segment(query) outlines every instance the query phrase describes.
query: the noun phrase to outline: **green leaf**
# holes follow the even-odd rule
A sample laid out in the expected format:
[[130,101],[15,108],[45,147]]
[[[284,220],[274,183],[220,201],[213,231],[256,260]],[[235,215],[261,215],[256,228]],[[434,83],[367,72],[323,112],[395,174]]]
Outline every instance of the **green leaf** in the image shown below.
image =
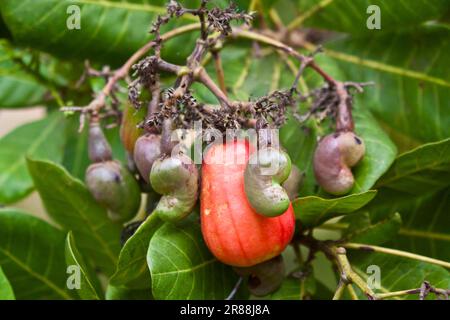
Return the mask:
[[118,287],[110,285],[108,285],[106,293],[106,299],[109,300],[151,300],[152,298],[150,289],[137,290],[125,288],[123,287]]
[[66,284],[66,267],[64,261],[64,233],[44,221],[15,209],[6,209],[0,209],[0,263],[14,290],[17,299],[72,299],[72,295],[68,291]]
[[108,218],[106,209],[99,205],[94,199],[83,183],[77,179],[73,178],[64,168],[51,162],[28,159],[28,167],[36,188],[40,195],[46,209],[51,218],[66,230],[71,230],[77,240],[77,243],[82,254],[93,260],[96,266],[100,267],[106,274],[111,275],[114,271],[120,248],[120,238],[121,228],[119,224],[114,223]]
[[150,240],[158,229],[163,223],[155,214],[151,214],[139,227],[133,235],[127,240],[120,253],[115,274],[110,278],[110,283],[115,286],[123,286],[129,288],[137,289],[150,288],[151,286],[151,279],[146,260],[147,251],[149,246]]
[[370,212],[372,221],[380,221],[394,212],[400,212],[403,223],[398,235],[389,244],[390,246],[432,257],[446,261],[450,261],[450,220],[447,215],[450,210],[450,189],[448,188],[432,193],[428,193],[422,196],[418,196],[405,193],[395,192],[387,188],[381,188],[377,197],[366,209]]
[[287,277],[283,282],[281,286],[278,290],[271,294],[266,297],[267,299],[276,300],[301,300],[305,298],[305,296],[311,297],[315,293],[316,285],[316,281],[312,275],[311,275],[303,279],[297,279],[293,277]]
[[[380,276],[380,289],[375,290],[376,293],[384,293],[403,290],[419,288],[424,281],[429,281],[433,287],[448,289],[450,286],[450,273],[442,267],[414,260],[402,258],[390,255],[375,253],[362,253],[360,254],[350,255],[349,259],[355,272],[357,272],[365,281],[374,274],[368,268],[371,266],[378,266],[381,273]],[[418,299],[418,295],[409,295],[405,297],[396,297],[396,299]]]
[[334,217],[340,216],[352,213],[361,208],[371,201],[376,195],[377,191],[371,190],[363,193],[354,194],[342,197],[330,199],[321,198],[316,196],[308,196],[295,199],[292,203],[295,212],[296,218],[300,220],[303,227],[308,228],[316,226]]
[[147,261],[151,272],[153,296],[157,299],[224,299],[231,291],[238,278],[229,266],[222,264],[212,256],[204,243],[197,217],[191,219],[187,219],[180,224],[165,223],[162,227],[158,229],[150,241],[147,257]]
[[0,139],[0,203],[6,204],[14,202],[21,199],[30,193],[33,189],[32,179],[27,172],[26,165],[26,157],[28,156],[39,159],[46,159],[57,162],[61,161],[62,155],[62,147],[64,140],[64,121],[61,114],[54,113],[44,119],[23,125],[19,127]]
[[450,185],[450,138],[440,141],[426,144],[400,155],[389,170],[380,180],[376,186],[395,190],[418,195],[438,190]]
[[347,230],[345,230],[344,237],[346,241],[366,244],[379,245],[389,241],[397,235],[400,229],[402,222],[401,215],[397,212],[380,221],[372,222],[368,212],[361,212],[343,219],[342,222],[349,220],[350,224]]
[[397,148],[384,131],[379,126],[371,114],[361,107],[355,109],[354,114],[355,128],[355,132],[363,138],[366,148],[366,152],[364,157],[358,165],[352,169],[355,179],[355,184],[351,192],[352,193],[360,193],[368,190],[373,187],[376,182],[388,169],[394,160],[397,152]]
[[44,101],[44,93],[46,92],[46,88],[26,72],[22,70],[21,66],[12,60],[10,54],[10,49],[6,41],[0,39],[0,108],[11,108],[33,106]]
[[[300,13],[296,19],[300,20],[307,26],[360,35],[370,36],[377,33],[395,33],[401,30],[413,28],[422,23],[427,21],[436,20],[443,16],[448,8],[448,3],[444,0],[436,0],[432,2],[417,0],[401,1],[379,0],[370,1],[362,0],[342,0],[338,1],[328,0],[323,0],[319,1],[315,0],[298,0],[298,9]],[[373,30],[367,28],[366,23],[367,19],[373,15],[373,11],[367,12],[369,5],[375,5],[379,7],[380,13],[380,25],[381,29]]]
[[64,149],[63,164],[66,169],[75,177],[79,179],[84,181],[86,170],[90,163],[88,155],[88,127],[89,126],[85,125],[82,132],[78,132],[79,126],[79,117],[71,117],[66,119],[67,123],[66,130],[66,137],[67,135],[66,143]]
[[[42,0],[38,2],[33,0],[26,0],[19,2],[12,0],[1,1],[0,9],[5,22],[11,32],[15,42],[51,53],[57,56],[72,59],[90,59],[115,64],[122,63],[140,47],[150,40],[152,36],[148,32],[151,26],[151,22],[155,20],[158,14],[165,13],[166,0],[143,1],[120,1],[106,0],[102,1],[88,0]],[[170,53],[170,57],[175,58],[187,54],[186,50],[191,50],[189,43],[194,44],[192,35],[179,37],[176,47],[174,42],[166,44],[164,52]],[[184,24],[199,21],[194,16],[186,15],[172,22],[163,28],[163,32]],[[74,18],[76,13],[72,11],[67,12],[70,6],[78,6],[80,13],[80,29],[69,29],[67,24]],[[180,48],[179,43],[184,43]]]
[[437,26],[427,26],[419,28],[410,34],[398,34],[386,36],[376,35],[364,39],[349,38],[329,44],[324,54],[334,59],[339,64],[346,80],[359,81],[374,81],[376,86],[366,88],[364,94],[356,95],[355,105],[370,109],[385,130],[395,142],[401,152],[408,150],[426,142],[432,142],[448,138],[450,134],[450,117],[447,116],[450,111],[450,105],[445,102],[450,100],[450,75],[447,71],[448,61],[446,53],[450,51],[450,44],[448,40],[448,29]]
[[80,288],[76,290],[81,299],[88,300],[99,300],[103,296],[100,283],[97,277],[94,272],[91,268],[85,261],[83,257],[78,250],[76,246],[74,237],[72,232],[69,232],[66,237],[65,254],[66,259],[67,267],[75,266],[79,270],[80,278]]
[[0,266],[0,300],[15,300],[15,296],[13,290],[9,281]]

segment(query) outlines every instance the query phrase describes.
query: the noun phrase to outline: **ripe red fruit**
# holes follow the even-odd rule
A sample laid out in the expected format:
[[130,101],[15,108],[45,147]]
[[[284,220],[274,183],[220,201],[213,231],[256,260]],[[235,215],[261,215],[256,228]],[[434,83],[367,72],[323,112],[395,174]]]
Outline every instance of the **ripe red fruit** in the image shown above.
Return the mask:
[[238,140],[224,144],[214,144],[207,150],[202,167],[201,212],[201,222],[203,237],[208,247],[218,260],[226,264],[242,267],[251,266],[270,259],[280,254],[288,244],[293,236],[295,225],[295,219],[292,205],[282,214],[276,217],[267,217],[254,212],[248,201],[244,189],[244,173],[249,156],[255,149],[245,140]]

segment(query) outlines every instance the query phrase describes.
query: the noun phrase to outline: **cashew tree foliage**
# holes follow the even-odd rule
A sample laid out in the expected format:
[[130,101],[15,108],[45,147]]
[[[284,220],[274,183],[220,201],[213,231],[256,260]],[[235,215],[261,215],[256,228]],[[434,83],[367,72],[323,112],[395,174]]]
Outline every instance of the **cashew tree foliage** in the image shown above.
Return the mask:
[[[450,60],[449,2],[445,0],[422,1],[308,0],[217,0],[155,1],[1,0],[0,5],[0,124],[3,111],[37,107],[45,110],[42,119],[25,123],[0,137],[0,299],[341,299],[448,299],[450,290]],[[44,218],[32,209],[24,209],[20,201],[37,192],[45,210]]]

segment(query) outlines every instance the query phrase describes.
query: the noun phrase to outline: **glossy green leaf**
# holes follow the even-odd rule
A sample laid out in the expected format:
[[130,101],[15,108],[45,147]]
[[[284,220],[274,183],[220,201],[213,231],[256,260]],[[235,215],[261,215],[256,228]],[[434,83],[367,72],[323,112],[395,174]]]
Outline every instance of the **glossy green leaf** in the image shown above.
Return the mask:
[[0,266],[0,300],[15,300],[15,296],[13,290],[9,281]]
[[366,209],[370,212],[371,218],[374,222],[381,221],[394,212],[400,212],[403,222],[403,224],[397,236],[390,241],[390,246],[417,253],[446,261],[450,261],[450,219],[448,219],[448,213],[450,209],[450,189],[448,188],[421,196],[398,192],[394,192],[387,188],[381,188],[377,197]]
[[313,276],[309,276],[305,279],[298,279],[291,277],[287,277],[283,282],[280,288],[276,291],[268,296],[267,297],[268,299],[277,300],[302,300],[306,295],[310,297],[311,295],[315,293],[315,288],[316,282]]
[[303,227],[307,228],[317,226],[334,217],[341,216],[352,213],[361,208],[371,201],[375,196],[377,192],[374,190],[373,190],[362,193],[349,195],[344,197],[328,199],[312,196],[303,197],[295,199],[292,203],[295,212],[296,218],[300,220]]
[[204,243],[198,222],[195,216],[194,219],[188,219],[177,225],[168,223],[159,228],[151,239],[147,257],[147,262],[151,272],[153,296],[157,299],[223,299],[228,296],[237,280],[236,276],[230,267],[221,263],[212,256]]
[[[360,35],[370,36],[375,33],[391,33],[413,28],[422,23],[427,21],[436,20],[443,16],[448,8],[448,3],[444,0],[435,0],[431,2],[418,0],[401,1],[379,0],[370,1],[362,0],[342,0],[338,1],[328,0],[297,0],[299,13],[295,19],[302,23],[308,26]],[[373,9],[368,11],[369,7],[374,5],[378,7],[380,14],[380,25],[381,29],[369,29],[366,25],[368,18],[374,14]]]
[[61,161],[62,157],[62,146],[64,142],[64,121],[61,114],[54,113],[44,119],[23,125],[19,127],[0,139],[0,203],[7,204],[19,200],[29,194],[33,189],[33,185],[32,180],[27,171],[26,162],[26,157],[28,156],[39,159],[46,159],[57,162]]
[[73,299],[72,295],[66,287],[66,267],[64,261],[64,233],[44,221],[15,209],[5,209],[0,209],[0,264],[13,288],[17,299]]
[[139,227],[133,235],[127,240],[120,253],[116,271],[110,280],[110,283],[115,286],[124,286],[130,288],[137,289],[150,288],[151,284],[151,279],[146,260],[147,251],[149,246],[150,240],[154,234],[163,223],[155,214],[151,214]]
[[[373,276],[373,270],[380,270],[380,288],[375,290],[376,293],[384,293],[403,290],[419,288],[424,281],[428,281],[432,286],[447,289],[450,287],[450,272],[442,267],[414,260],[384,254],[374,253],[363,253],[356,255],[350,255],[350,261],[354,270],[365,280]],[[407,295],[409,296],[396,297],[395,300],[406,299],[418,299],[418,295]]]
[[388,169],[394,160],[397,152],[397,148],[384,131],[379,126],[373,116],[361,107],[360,107],[354,110],[355,132],[363,138],[366,148],[366,152],[364,157],[358,165],[352,169],[355,179],[355,183],[351,193],[360,193],[368,190],[373,187],[376,182]]
[[[83,59],[87,58],[115,64],[125,61],[131,54],[151,39],[150,31],[151,23],[158,14],[165,13],[165,0],[146,1],[84,0],[42,0],[38,1],[26,0],[18,2],[14,0],[6,0],[1,2],[0,7],[4,20],[12,35],[15,42],[51,53],[57,56],[72,59]],[[184,57],[190,46],[186,45],[182,47],[167,43],[166,50],[172,58]],[[187,15],[164,27],[164,31],[188,23],[196,22],[197,18]],[[178,38],[181,44],[194,43],[191,35]],[[73,23],[76,19],[79,12],[80,29],[73,27]]]
[[109,300],[151,300],[152,298],[151,291],[149,288],[145,289],[138,290],[130,289],[122,287],[117,287],[110,285],[108,285],[106,293],[106,299]]
[[82,182],[72,177],[65,169],[58,165],[51,162],[28,159],[28,167],[36,188],[50,217],[66,230],[71,230],[77,240],[77,244],[82,254],[89,258],[106,273],[110,276],[114,271],[120,248],[120,237],[121,229],[120,225],[114,223],[108,218],[106,210],[96,202],[90,193]]
[[399,236],[392,240],[392,245],[399,248],[447,261],[450,261],[450,221],[448,214],[450,211],[450,189],[448,188],[420,198],[412,197],[398,209],[402,215],[404,225],[400,232]]
[[78,250],[76,246],[75,240],[72,232],[69,232],[66,237],[65,250],[66,263],[68,268],[72,267],[76,267],[79,272],[80,278],[80,288],[75,290],[81,299],[88,300],[99,300],[103,296],[100,283],[91,266],[87,264],[83,257]]
[[450,184],[450,138],[440,141],[426,144],[400,155],[386,174],[381,178],[375,187],[379,187],[387,188],[391,190],[400,191],[417,195],[421,195],[427,192],[430,192],[444,188]]
[[366,244],[379,245],[384,243],[394,238],[399,232],[402,222],[400,214],[396,212],[384,219],[373,223],[368,212],[362,212],[348,217],[348,219],[343,219],[346,223],[348,220],[350,224],[344,234],[346,241]]

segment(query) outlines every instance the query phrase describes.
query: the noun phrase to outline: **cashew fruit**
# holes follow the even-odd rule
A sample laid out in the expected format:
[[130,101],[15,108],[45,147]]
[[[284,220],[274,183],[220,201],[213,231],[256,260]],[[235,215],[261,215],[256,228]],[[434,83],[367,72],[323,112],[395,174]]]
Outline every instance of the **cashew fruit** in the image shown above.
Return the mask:
[[291,169],[291,161],[288,155],[283,151],[272,147],[268,147],[252,154],[249,159],[244,175],[244,182],[245,192],[251,206],[257,213],[271,217],[277,216],[283,214],[288,208],[290,204],[290,200],[286,191],[281,185],[289,176]]
[[133,157],[136,166],[144,180],[148,183],[150,183],[150,174],[154,161],[159,158],[161,154],[161,149],[160,145],[161,139],[160,135],[152,134],[149,133],[142,136],[137,139],[135,144]]
[[365,145],[363,140],[350,130],[346,132],[339,132],[327,135],[320,141],[316,149],[313,160],[315,177],[319,185],[327,192],[334,195],[343,195],[349,192],[352,188],[354,184],[354,179],[351,167],[355,166],[363,158],[365,151]]
[[86,184],[89,190],[95,199],[109,210],[110,219],[122,222],[128,221],[134,217],[139,209],[141,200],[141,195],[139,186],[132,174],[117,161],[107,161],[92,164],[87,168],[86,175]]
[[112,150],[108,142],[98,121],[91,121],[89,128],[89,133],[88,154],[91,162],[99,162],[112,160]]
[[248,281],[247,286],[250,292],[251,293],[256,296],[264,296],[275,291],[280,287],[285,276],[285,267],[282,255],[279,255],[271,259],[250,267],[234,267],[235,272],[241,276],[248,277]]
[[293,235],[295,227],[295,220],[292,205],[290,205],[284,213],[276,217],[267,217],[257,213],[250,205],[244,190],[244,174],[250,154],[254,152],[253,147],[245,140],[236,140],[225,144],[214,144],[207,149],[202,166],[201,213],[201,224],[203,237],[208,247],[217,259],[226,264],[239,267],[248,267],[268,260],[280,254],[289,243]]
[[198,197],[198,171],[195,165],[189,157],[183,154],[179,154],[174,156],[164,156],[156,160],[152,167],[150,175],[150,181],[154,190],[162,196],[153,214],[157,214],[163,221],[174,222],[182,219],[192,212]]

